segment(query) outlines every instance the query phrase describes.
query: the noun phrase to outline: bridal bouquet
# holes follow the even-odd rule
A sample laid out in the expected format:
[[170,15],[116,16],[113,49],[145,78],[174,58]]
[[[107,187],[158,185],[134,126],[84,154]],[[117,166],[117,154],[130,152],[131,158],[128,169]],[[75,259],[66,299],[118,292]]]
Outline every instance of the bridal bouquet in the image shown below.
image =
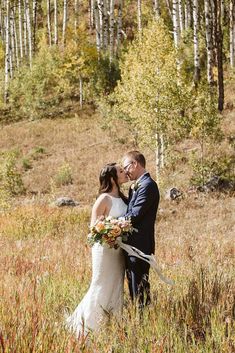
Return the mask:
[[124,217],[116,218],[109,216],[107,217],[102,217],[96,221],[94,225],[90,227],[90,232],[88,235],[88,241],[90,245],[94,245],[96,243],[100,243],[101,245],[105,245],[111,248],[118,248],[118,241],[123,240],[127,240],[128,234],[133,232],[135,230],[132,225],[130,219],[125,219]]

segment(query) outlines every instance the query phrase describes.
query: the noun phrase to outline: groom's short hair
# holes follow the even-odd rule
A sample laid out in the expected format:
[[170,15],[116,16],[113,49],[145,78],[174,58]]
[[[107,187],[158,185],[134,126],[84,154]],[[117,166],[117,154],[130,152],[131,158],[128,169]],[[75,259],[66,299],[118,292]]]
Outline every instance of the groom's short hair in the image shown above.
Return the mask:
[[131,158],[136,161],[137,161],[144,169],[146,165],[146,161],[145,158],[143,154],[136,150],[132,150],[134,151],[130,151],[125,154],[125,157]]

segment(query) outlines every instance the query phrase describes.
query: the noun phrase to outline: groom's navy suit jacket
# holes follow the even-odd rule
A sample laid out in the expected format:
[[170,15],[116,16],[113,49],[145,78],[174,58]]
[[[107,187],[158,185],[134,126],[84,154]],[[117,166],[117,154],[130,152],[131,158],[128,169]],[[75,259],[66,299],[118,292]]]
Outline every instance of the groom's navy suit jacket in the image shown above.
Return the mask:
[[145,173],[139,180],[139,185],[136,191],[130,189],[129,194],[129,202],[126,216],[131,217],[132,225],[139,231],[130,234],[126,243],[135,247],[142,251],[146,254],[150,254],[154,253],[155,249],[154,228],[159,201],[160,197],[158,187],[155,181],[151,178],[149,173]]

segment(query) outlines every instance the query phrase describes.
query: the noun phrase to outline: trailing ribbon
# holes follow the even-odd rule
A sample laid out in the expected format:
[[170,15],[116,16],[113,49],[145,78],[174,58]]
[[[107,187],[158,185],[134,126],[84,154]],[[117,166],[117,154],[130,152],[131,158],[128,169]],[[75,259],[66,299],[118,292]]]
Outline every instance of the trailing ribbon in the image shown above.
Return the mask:
[[139,258],[144,261],[148,263],[155,271],[158,275],[161,280],[167,284],[172,286],[174,285],[174,281],[165,277],[162,273],[161,270],[157,264],[156,260],[153,254],[151,255],[147,255],[138,249],[134,247],[123,243],[121,240],[117,239],[117,244],[130,255]]

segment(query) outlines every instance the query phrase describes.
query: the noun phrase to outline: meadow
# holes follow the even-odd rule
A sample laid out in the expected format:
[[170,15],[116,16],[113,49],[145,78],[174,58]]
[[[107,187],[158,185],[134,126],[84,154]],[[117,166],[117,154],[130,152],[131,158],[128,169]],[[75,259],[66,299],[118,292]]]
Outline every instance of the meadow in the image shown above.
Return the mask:
[[[23,180],[27,190],[25,195],[15,198],[10,207],[0,214],[0,351],[6,353],[92,352],[157,353],[197,353],[201,352],[226,353],[235,352],[234,242],[235,225],[234,198],[232,194],[189,192],[187,184],[190,174],[185,163],[187,151],[177,161],[176,170],[168,170],[160,184],[161,199],[156,228],[156,257],[165,274],[176,282],[171,288],[159,280],[155,273],[151,272],[152,303],[141,319],[130,302],[126,283],[123,315],[118,321],[111,316],[99,334],[78,340],[64,328],[64,317],[67,312],[72,312],[88,289],[91,276],[91,251],[86,239],[88,230],[91,207],[97,194],[99,170],[104,163],[121,159],[123,153],[134,146],[127,133],[122,140],[118,134],[114,137],[102,129],[99,123],[94,124],[94,116],[79,117],[75,115],[67,119],[45,120],[30,122],[22,122],[2,127],[0,133],[0,151],[13,149],[17,150],[19,168],[23,170],[22,160],[27,158],[32,167],[23,172]],[[164,193],[168,186],[178,186],[184,189],[184,197],[178,203],[164,199]],[[79,206],[72,208],[56,208],[52,202],[59,196],[71,196],[79,202]],[[65,163],[71,169],[72,183],[57,185],[58,174]],[[149,171],[154,175],[154,152],[145,148]]]

